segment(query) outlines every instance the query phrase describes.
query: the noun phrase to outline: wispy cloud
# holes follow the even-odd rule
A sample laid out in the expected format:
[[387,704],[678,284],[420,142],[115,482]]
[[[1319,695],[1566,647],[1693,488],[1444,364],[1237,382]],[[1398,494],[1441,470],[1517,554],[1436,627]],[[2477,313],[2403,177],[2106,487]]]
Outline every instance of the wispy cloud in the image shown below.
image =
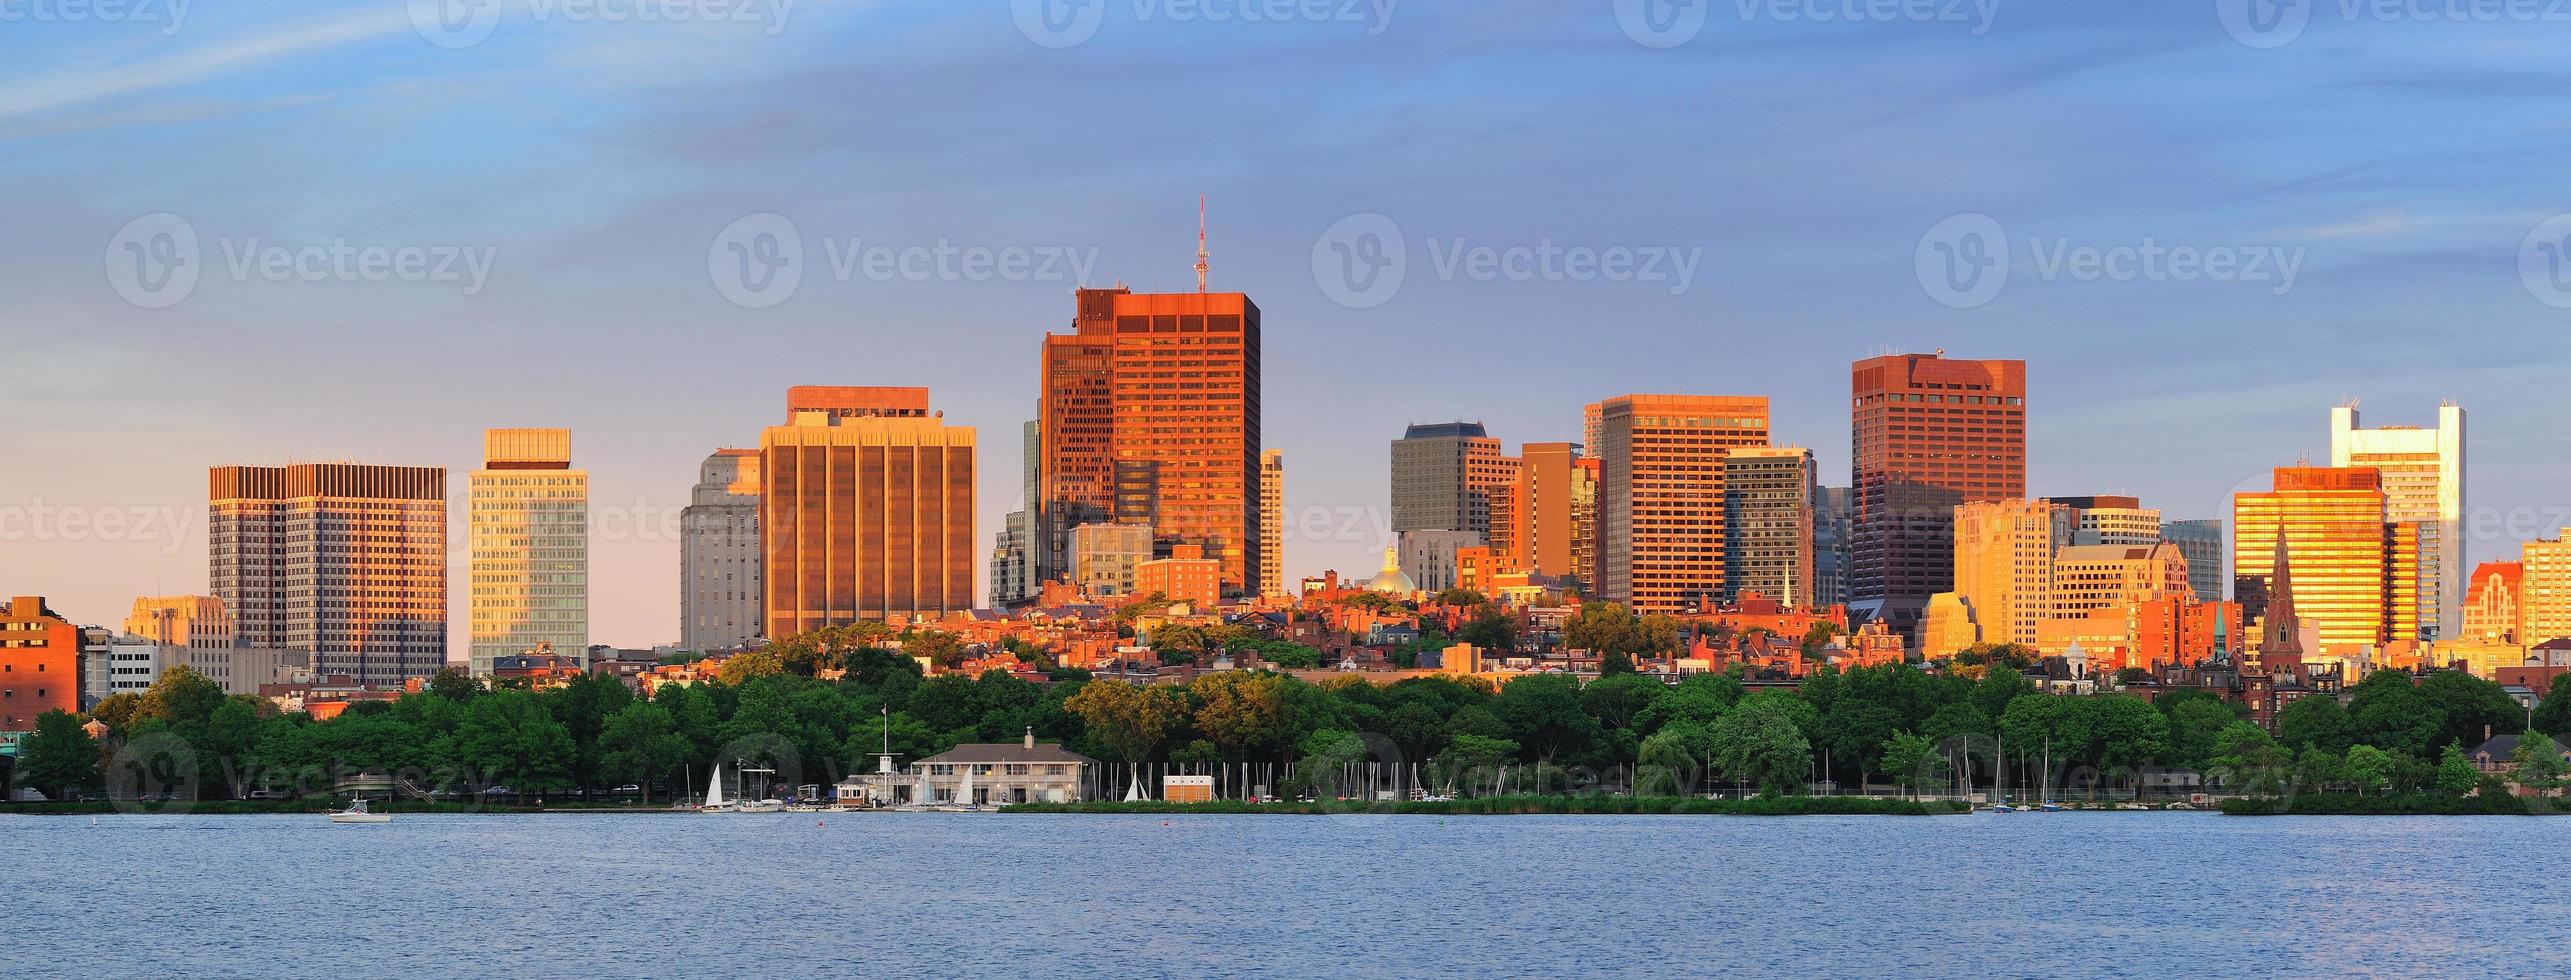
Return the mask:
[[121,97],[178,87],[311,52],[412,30],[404,7],[388,6],[319,24],[254,36],[234,38],[138,64],[77,70],[0,88],[0,122]]

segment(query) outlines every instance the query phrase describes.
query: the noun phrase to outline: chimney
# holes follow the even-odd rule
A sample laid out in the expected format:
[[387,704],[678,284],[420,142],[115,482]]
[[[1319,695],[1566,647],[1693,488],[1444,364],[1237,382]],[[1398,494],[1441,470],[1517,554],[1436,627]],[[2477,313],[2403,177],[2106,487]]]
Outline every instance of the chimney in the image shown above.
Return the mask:
[[1035,737],[1032,732],[1032,727],[1028,726],[1025,730],[1023,741],[1023,747],[1030,750],[1036,747]]
[[2485,742],[2490,741],[2493,736],[2493,731],[2492,726],[2486,724],[2483,737]]

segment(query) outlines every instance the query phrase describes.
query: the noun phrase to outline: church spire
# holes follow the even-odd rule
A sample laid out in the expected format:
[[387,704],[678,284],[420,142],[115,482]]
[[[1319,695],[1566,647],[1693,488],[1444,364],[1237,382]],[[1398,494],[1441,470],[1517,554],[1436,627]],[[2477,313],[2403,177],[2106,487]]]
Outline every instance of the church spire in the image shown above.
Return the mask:
[[2282,653],[2300,654],[2300,623],[2295,611],[2290,560],[2284,529],[2280,526],[2277,536],[2267,598],[2264,610],[2261,651],[2263,657]]

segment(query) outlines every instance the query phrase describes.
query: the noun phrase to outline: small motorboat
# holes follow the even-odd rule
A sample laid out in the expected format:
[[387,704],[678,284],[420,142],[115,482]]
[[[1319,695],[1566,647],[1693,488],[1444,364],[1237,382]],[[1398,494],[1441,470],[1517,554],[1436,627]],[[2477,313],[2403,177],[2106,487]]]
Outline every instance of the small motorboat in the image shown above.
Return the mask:
[[367,801],[363,799],[354,799],[346,810],[330,812],[328,815],[329,821],[335,824],[380,824],[389,823],[392,818],[391,814],[371,812]]

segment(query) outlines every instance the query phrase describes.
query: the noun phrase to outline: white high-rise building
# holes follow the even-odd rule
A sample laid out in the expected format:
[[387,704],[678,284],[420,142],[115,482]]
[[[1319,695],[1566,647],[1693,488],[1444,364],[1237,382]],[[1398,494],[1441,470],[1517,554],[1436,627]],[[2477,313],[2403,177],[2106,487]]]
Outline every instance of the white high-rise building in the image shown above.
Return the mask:
[[1281,449],[1266,449],[1261,454],[1261,576],[1263,594],[1273,598],[1285,598],[1288,594],[1283,572],[1284,547],[1283,542],[1284,511],[1283,492],[1284,468]]
[[719,449],[703,462],[689,505],[681,515],[682,601],[681,648],[699,652],[736,649],[763,634],[762,559],[759,514],[762,478],[760,453],[751,449]]
[[570,468],[570,432],[566,429],[486,429],[485,465],[469,477],[469,599],[471,671],[488,675],[495,657],[519,655],[547,646],[554,655],[585,659],[588,645],[588,487],[586,471]]
[[2333,408],[2331,416],[2332,466],[2367,467],[2381,472],[2387,522],[2419,522],[2418,619],[2423,640],[2447,639],[2459,634],[2465,589],[2471,569],[2465,549],[2463,515],[2467,500],[2465,482],[2465,412],[2452,401],[2440,405],[2436,428],[2403,427],[2361,428],[2356,403]]

